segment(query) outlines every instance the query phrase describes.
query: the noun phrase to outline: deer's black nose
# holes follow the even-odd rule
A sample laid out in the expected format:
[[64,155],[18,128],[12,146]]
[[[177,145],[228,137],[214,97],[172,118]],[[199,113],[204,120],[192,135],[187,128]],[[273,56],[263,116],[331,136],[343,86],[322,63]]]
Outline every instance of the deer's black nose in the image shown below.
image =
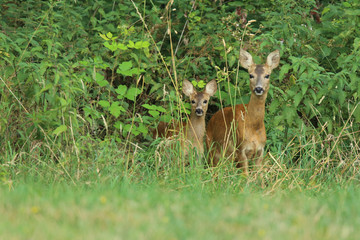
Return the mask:
[[264,91],[265,90],[261,87],[256,87],[254,90],[255,94],[258,95],[262,95]]
[[195,111],[195,113],[199,116],[203,115],[203,110],[199,108],[198,107]]

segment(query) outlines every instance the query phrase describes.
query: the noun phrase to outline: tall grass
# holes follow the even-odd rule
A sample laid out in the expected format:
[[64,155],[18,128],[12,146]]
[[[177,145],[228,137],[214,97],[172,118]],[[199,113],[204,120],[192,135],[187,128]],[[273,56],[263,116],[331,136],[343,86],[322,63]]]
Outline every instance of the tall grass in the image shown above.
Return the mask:
[[112,184],[125,180],[130,183],[139,183],[144,186],[158,184],[167,188],[191,188],[195,186],[213,191],[221,190],[238,192],[248,185],[263,189],[268,192],[284,189],[303,191],[307,189],[314,189],[323,190],[334,184],[350,184],[359,182],[359,139],[352,137],[355,132],[343,134],[324,140],[316,131],[314,135],[306,136],[299,136],[284,147],[280,146],[269,145],[262,169],[254,168],[249,177],[243,176],[241,170],[234,167],[232,161],[225,161],[217,167],[208,167],[205,158],[199,163],[195,154],[189,156],[190,165],[186,166],[181,160],[183,157],[179,148],[167,149],[157,147],[165,140],[158,139],[145,148],[130,143],[131,148],[124,146],[111,139],[97,140],[86,138],[75,139],[75,143],[78,147],[78,155],[74,154],[74,148],[66,148],[61,153],[61,157],[54,158],[51,151],[46,151],[49,146],[33,143],[34,147],[28,151],[20,151],[15,154],[8,145],[1,161],[1,182],[9,184],[20,183],[29,179],[54,183],[67,182],[75,185],[83,183],[94,184],[101,182]]
[[56,163],[51,164],[43,159],[27,163],[2,164],[2,183],[0,187],[0,237],[6,239],[22,239],[26,238],[47,239],[62,239],[66,238],[79,239],[97,239],[101,238],[114,239],[157,239],[162,238],[185,239],[260,239],[355,239],[359,233],[360,215],[358,200],[360,192],[355,174],[342,174],[337,168],[322,170],[321,163],[315,164],[310,168],[288,166],[284,156],[270,154],[262,171],[263,181],[259,176],[260,172],[254,172],[247,178],[229,163],[217,168],[207,168],[191,165],[182,169],[176,164],[158,167],[148,153],[140,151],[134,158],[127,156],[130,161],[128,165],[117,156],[121,154],[116,145],[109,142],[107,147],[92,150],[87,161],[83,161],[80,166],[80,178],[77,179],[77,166],[68,162],[63,163],[67,173]]

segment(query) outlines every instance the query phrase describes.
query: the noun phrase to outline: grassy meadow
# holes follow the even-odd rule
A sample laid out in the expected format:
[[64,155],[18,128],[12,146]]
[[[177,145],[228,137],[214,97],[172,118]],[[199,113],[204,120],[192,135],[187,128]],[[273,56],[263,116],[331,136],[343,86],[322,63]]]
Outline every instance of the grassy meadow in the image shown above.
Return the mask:
[[261,191],[254,191],[251,187],[236,193],[227,193],[223,191],[211,192],[191,187],[180,191],[135,185],[97,185],[93,187],[83,186],[74,187],[63,184],[47,186],[37,183],[19,186],[11,192],[2,186],[1,191],[1,222],[0,227],[2,239],[357,239],[359,232],[360,216],[360,208],[358,202],[360,195],[359,191],[353,187],[345,187],[319,192],[309,190],[304,192],[283,190],[271,194],[267,194]]
[[[73,152],[64,153],[65,158],[57,163],[52,163],[44,156],[26,153],[28,162],[16,163],[9,158],[2,166],[2,183],[0,189],[0,231],[1,239],[356,239],[360,232],[360,214],[358,174],[351,165],[348,170],[342,172],[343,168],[337,168],[324,161],[313,166],[309,164],[287,165],[289,155],[268,153],[266,157],[263,169],[251,172],[250,176],[246,177],[231,164],[226,162],[215,168],[205,167],[195,161],[185,167],[164,158],[156,158],[156,148],[150,147],[146,150],[139,150],[134,154],[121,151],[116,143],[110,141],[106,143],[97,142],[79,155],[80,161],[78,165]],[[170,160],[181,157],[173,151]],[[307,157],[314,157],[309,147]]]

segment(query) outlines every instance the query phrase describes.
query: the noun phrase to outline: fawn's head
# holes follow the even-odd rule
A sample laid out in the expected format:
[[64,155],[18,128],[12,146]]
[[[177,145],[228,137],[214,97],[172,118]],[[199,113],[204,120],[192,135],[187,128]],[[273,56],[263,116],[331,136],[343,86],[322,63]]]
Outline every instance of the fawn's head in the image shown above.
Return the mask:
[[280,55],[278,49],[270,53],[267,58],[266,64],[262,65],[258,65],[254,63],[251,54],[241,48],[240,53],[240,62],[241,66],[248,70],[250,78],[250,89],[255,95],[260,96],[266,95],[269,89],[269,81],[270,75],[273,69],[277,67],[279,64],[280,59]]
[[197,117],[201,117],[205,115],[208,107],[208,104],[210,97],[214,95],[217,89],[217,85],[215,80],[210,81],[202,92],[197,92],[191,82],[187,80],[184,80],[183,85],[183,93],[190,98],[191,104],[191,114],[195,113]]

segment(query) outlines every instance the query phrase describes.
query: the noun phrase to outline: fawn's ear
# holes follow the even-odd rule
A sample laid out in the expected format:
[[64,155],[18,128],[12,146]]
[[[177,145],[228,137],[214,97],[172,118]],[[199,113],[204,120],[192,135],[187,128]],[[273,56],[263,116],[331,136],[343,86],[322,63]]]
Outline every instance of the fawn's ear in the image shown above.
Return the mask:
[[272,52],[268,55],[266,65],[269,66],[271,70],[272,70],[278,66],[279,64],[280,59],[280,55],[279,50],[276,50]]
[[254,66],[254,64],[251,54],[246,51],[242,49],[240,51],[240,62],[241,66],[245,68],[245,69],[249,69],[253,64]]
[[216,92],[217,88],[217,84],[215,79],[214,79],[209,82],[207,84],[205,88],[205,94],[206,92],[209,96],[213,96]]
[[187,96],[189,96],[196,92],[196,91],[193,86],[191,82],[187,80],[184,80],[183,83],[182,89],[184,94]]

